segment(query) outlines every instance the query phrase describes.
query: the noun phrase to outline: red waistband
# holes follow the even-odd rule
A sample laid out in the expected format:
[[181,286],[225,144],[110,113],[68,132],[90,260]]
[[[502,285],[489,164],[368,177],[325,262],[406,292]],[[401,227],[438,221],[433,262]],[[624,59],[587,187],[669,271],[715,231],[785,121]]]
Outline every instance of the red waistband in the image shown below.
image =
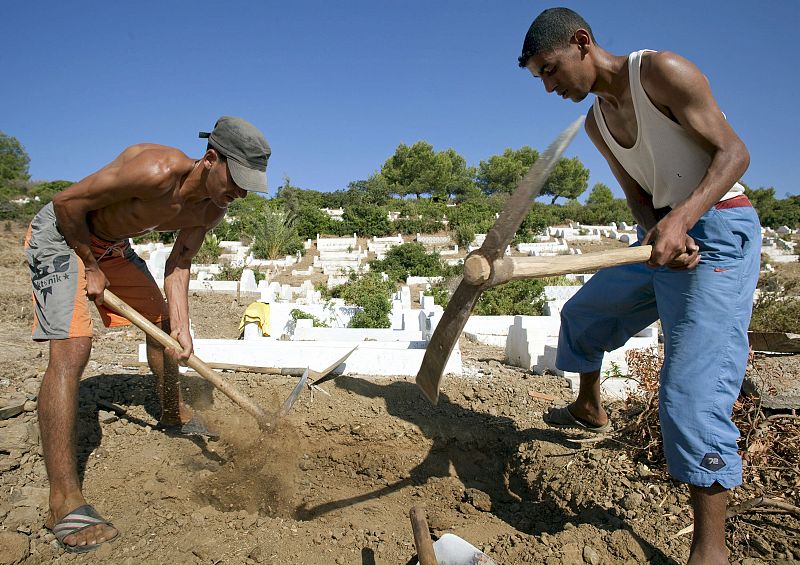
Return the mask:
[[752,204],[746,195],[742,194],[732,198],[722,201],[715,205],[715,209],[723,209],[743,207],[752,207]]

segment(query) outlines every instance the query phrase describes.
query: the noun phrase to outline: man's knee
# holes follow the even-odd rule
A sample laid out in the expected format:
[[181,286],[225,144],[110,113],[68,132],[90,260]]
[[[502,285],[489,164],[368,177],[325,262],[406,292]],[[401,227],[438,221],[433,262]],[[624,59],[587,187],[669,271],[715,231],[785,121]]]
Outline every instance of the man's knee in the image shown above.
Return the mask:
[[77,337],[58,340],[50,340],[48,370],[57,370],[68,373],[77,373],[78,377],[88,361],[91,352],[92,344],[92,337]]

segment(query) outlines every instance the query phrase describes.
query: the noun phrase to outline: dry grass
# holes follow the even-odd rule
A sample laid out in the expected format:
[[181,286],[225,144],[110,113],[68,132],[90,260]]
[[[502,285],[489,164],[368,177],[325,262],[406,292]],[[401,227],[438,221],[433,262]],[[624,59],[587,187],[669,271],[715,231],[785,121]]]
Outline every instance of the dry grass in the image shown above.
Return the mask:
[[[770,414],[763,411],[759,397],[741,395],[733,407],[733,420],[741,432],[739,449],[743,462],[743,486],[737,495],[770,497],[787,500],[796,504],[800,497],[800,416],[794,413],[782,414]],[[658,378],[662,360],[661,354],[656,350],[633,350],[628,353],[627,359],[631,374],[639,383],[641,389],[627,397],[623,414],[626,423],[613,439],[623,445],[633,459],[644,462],[662,476],[666,476],[666,470],[658,411]],[[751,361],[750,366],[751,376],[758,377],[756,367]]]

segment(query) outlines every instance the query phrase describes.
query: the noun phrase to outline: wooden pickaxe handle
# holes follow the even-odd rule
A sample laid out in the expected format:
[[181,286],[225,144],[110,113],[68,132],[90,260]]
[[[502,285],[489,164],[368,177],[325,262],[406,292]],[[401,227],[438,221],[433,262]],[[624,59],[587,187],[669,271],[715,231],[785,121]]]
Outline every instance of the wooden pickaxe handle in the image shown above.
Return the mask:
[[474,285],[483,284],[491,279],[490,287],[515,280],[561,275],[569,273],[592,271],[609,267],[645,262],[651,257],[652,246],[644,245],[578,255],[564,255],[549,257],[504,257],[495,261],[493,270],[485,258],[477,254],[471,255],[465,263],[464,277],[467,282]]
[[413,536],[418,558],[419,565],[437,565],[438,561],[433,546],[431,538],[424,508],[415,506],[410,509],[409,516],[411,521]]
[[[244,410],[255,418],[261,428],[269,427],[275,420],[275,416],[268,413],[232,384],[226,381],[217,373],[196,356],[193,353],[185,363],[193,369],[216,388]],[[106,289],[104,293],[104,303],[132,322],[149,336],[166,348],[171,348],[179,352],[184,348],[173,338],[163,331],[118,297]]]

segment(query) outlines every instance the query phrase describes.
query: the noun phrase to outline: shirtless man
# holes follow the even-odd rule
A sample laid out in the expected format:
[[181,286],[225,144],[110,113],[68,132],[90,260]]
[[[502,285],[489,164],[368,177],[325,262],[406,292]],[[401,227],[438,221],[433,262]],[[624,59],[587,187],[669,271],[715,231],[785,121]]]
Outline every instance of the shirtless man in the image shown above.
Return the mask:
[[[46,523],[67,551],[87,552],[118,536],[118,531],[84,500],[77,472],[75,439],[79,381],[91,352],[92,326],[87,298],[95,303],[107,328],[129,323],[103,306],[103,291],[108,288],[170,334],[182,347],[182,351],[165,350],[156,342],[147,337],[147,359],[154,374],[161,405],[160,425],[186,433],[204,431],[201,422],[181,400],[176,360],[187,360],[193,351],[189,327],[188,294],[191,261],[203,243],[205,234],[222,220],[230,203],[251,191],[266,192],[266,166],[271,150],[260,130],[241,118],[221,117],[210,134],[199,134],[208,138],[208,149],[199,161],[174,148],[152,144],[131,145],[112,162],[54,197],[33,219],[26,240],[26,252],[31,272],[35,310],[33,339],[49,342],[49,362],[38,397],[39,420],[45,462],[50,486],[50,514]],[[133,251],[127,239],[153,231],[179,231],[165,268],[164,288],[167,302],[143,262]]]
[[654,245],[649,264],[605,269],[593,277],[564,307],[556,365],[561,369],[580,373],[579,398],[567,407],[552,410],[545,416],[550,425],[601,431],[609,427],[608,417],[601,405],[599,379],[603,353],[621,347],[631,336],[660,318],[665,340],[665,358],[660,377],[660,419],[668,470],[673,477],[689,484],[695,523],[689,563],[728,563],[725,541],[726,490],[741,484],[741,461],[737,451],[738,430],[731,420],[732,406],[738,396],[748,356],[747,331],[759,267],[761,226],[739,180],[749,164],[749,153],[716,104],[706,79],[693,63],[671,52],[638,51],[626,56],[614,56],[598,46],[586,21],[568,8],[554,8],[540,13],[526,34],[519,63],[541,81],[547,91],[578,103],[592,93],[597,96],[586,120],[586,132],[608,162],[640,227],[640,242]]

